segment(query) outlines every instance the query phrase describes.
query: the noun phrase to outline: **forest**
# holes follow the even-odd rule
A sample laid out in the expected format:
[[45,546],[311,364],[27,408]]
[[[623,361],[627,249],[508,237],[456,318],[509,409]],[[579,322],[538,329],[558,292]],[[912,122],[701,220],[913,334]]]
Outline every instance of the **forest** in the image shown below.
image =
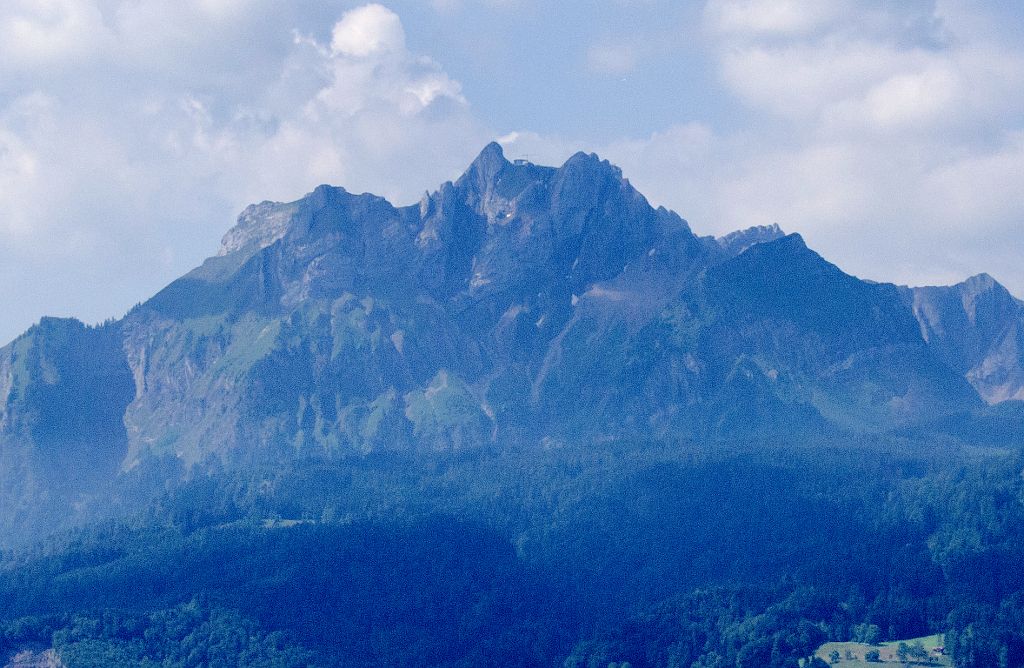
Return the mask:
[[[297,459],[289,465],[190,476],[134,510],[4,553],[0,575],[0,641],[7,656],[23,649],[54,647],[68,666],[377,666],[793,666],[806,665],[821,642],[860,639],[868,627],[877,641],[945,633],[947,653],[957,667],[1023,666],[1024,660],[1024,453],[1013,447],[966,448],[958,443],[887,435],[832,442],[768,443],[619,442],[440,454],[381,453],[336,461]],[[153,461],[132,472],[141,486],[166,463]]]

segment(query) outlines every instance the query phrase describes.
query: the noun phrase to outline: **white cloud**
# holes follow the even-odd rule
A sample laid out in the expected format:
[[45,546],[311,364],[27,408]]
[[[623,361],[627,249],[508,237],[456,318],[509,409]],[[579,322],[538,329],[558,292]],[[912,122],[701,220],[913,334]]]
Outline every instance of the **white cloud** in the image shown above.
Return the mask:
[[951,68],[937,64],[915,72],[895,74],[870,88],[863,96],[863,113],[877,126],[901,126],[913,123],[932,123],[945,114],[965,96],[959,77]]
[[346,56],[361,57],[403,50],[405,43],[405,36],[399,17],[393,12],[380,4],[370,4],[348,11],[334,27],[332,34],[331,47],[334,53]]
[[705,7],[705,18],[710,28],[719,33],[730,35],[797,35],[809,33],[841,18],[849,9],[847,3],[834,0],[711,0]]
[[795,43],[782,46],[757,43],[725,47],[720,57],[722,72],[726,84],[752,106],[795,119],[813,119],[834,105],[856,96],[890,69],[891,52],[883,46],[869,43],[837,43],[830,41],[816,44]]
[[[808,3],[818,9],[807,13],[807,24],[799,31],[785,17],[805,16],[800,2],[769,3],[752,0],[712,0],[704,16],[725,84],[751,107],[794,120],[849,130],[915,130],[992,121],[1015,107],[1012,101],[1024,80],[1022,54],[999,46],[987,35],[978,33],[977,23],[963,26],[936,12],[934,6],[918,3],[881,5],[872,10],[870,2],[844,9],[845,2]],[[843,15],[843,21],[825,21],[823,16]],[[736,29],[722,32],[722,21]]]
[[8,0],[0,13],[0,64],[0,70],[5,70],[15,66],[64,63],[73,58],[80,58],[90,55],[102,46],[108,35],[99,10],[91,2],[76,0]]
[[27,148],[22,140],[11,132],[0,129],[0,209],[8,213],[0,219],[0,232],[11,238],[23,236],[32,229],[32,216],[22,200],[27,193],[33,192],[38,171],[38,158]]
[[719,55],[724,82],[752,108],[759,109],[802,123],[822,123],[822,127],[861,131],[922,130],[992,121],[1013,112],[1010,102],[1024,79],[1024,63],[1018,53],[993,53],[985,47],[961,46],[938,50],[917,47],[903,48],[882,41],[848,40],[829,35],[817,41],[776,44],[755,43],[724,48]]
[[1017,237],[1024,228],[1024,199],[1021,195],[1024,184],[1024,131],[1017,131],[1007,135],[1004,141],[991,150],[978,152],[940,163],[922,176],[917,205],[933,221],[943,226],[948,233],[961,232],[967,225],[983,238],[1009,228]]
[[[341,183],[349,188],[371,190],[402,201],[413,201],[438,175],[426,166],[432,163],[443,170],[458,170],[485,136],[470,114],[459,83],[448,76],[436,61],[410,53],[405,49],[402,26],[397,16],[379,5],[369,5],[346,13],[334,27],[330,50],[309,39],[300,40],[293,58],[299,72],[319,71],[319,77],[303,102],[294,101],[295,111],[281,115],[273,131],[257,138],[236,136],[245,129],[229,125],[221,130],[233,142],[250,148],[252,161],[260,169],[242,171],[243,177],[234,187],[254,198],[295,196],[321,182]],[[411,187],[409,175],[418,173],[428,180]]]

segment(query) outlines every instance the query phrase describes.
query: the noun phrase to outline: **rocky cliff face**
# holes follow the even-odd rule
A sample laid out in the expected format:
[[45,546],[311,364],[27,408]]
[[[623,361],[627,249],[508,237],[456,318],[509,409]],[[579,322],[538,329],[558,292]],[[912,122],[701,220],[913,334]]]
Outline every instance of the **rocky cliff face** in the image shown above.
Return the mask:
[[989,275],[981,274],[956,285],[947,287],[923,287],[904,290],[904,299],[911,307],[920,327],[921,335],[948,365],[964,375],[983,399],[992,404],[1007,400],[1024,400],[1024,305]]
[[491,144],[455,183],[446,183],[415,206],[397,207],[378,197],[322,185],[300,201],[247,207],[215,256],[112,325],[92,329],[67,321],[47,321],[0,352],[0,421],[5,471],[29,471],[19,480],[36,481],[41,461],[94,462],[104,477],[154,457],[173,457],[189,466],[243,466],[245,461],[299,457],[339,458],[390,449],[454,450],[557,442],[579,444],[618,438],[748,438],[828,431],[881,431],[973,408],[981,402],[1021,396],[1020,303],[985,279],[943,289],[901,290],[848,276],[776,226],[746,230],[718,239],[696,236],[676,213],[651,207],[615,167],[593,155],[577,154],[559,168],[507,162],[497,144]]
[[777,224],[767,226],[756,226],[743,230],[738,230],[717,239],[718,245],[730,256],[736,256],[757,243],[771,242],[786,235]]

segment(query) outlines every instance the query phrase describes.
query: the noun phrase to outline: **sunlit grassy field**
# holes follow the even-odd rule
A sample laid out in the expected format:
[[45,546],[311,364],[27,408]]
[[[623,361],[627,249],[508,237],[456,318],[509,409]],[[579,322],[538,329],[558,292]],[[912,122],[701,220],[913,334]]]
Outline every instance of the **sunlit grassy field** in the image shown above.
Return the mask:
[[909,659],[905,665],[940,666],[953,666],[949,657],[937,653],[935,648],[943,646],[943,635],[938,635],[888,642],[875,645],[853,642],[831,642],[823,644],[816,652],[816,656],[830,663],[833,652],[838,652],[840,659],[837,665],[850,667],[859,666],[878,666],[877,662],[869,662],[865,660],[866,653],[876,649],[879,653],[879,660],[883,663],[901,663],[898,656],[898,648],[901,641],[911,647],[915,642],[920,642],[928,653],[928,658],[924,660],[918,659]]

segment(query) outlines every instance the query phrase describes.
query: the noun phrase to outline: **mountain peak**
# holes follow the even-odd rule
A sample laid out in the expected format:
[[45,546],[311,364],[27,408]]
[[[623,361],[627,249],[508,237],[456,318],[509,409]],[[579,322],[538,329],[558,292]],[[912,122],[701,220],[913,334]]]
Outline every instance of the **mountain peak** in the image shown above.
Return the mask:
[[914,314],[919,322],[922,336],[949,366],[961,372],[988,403],[1024,398],[1024,374],[1022,370],[1022,358],[1018,342],[1024,332],[1024,304],[1013,297],[1007,289],[987,273],[980,273],[952,286],[929,286],[909,289],[908,293]]
[[719,246],[731,256],[738,255],[753,245],[777,240],[787,236],[777,223],[769,225],[754,226],[741,230],[734,231],[715,240]]
[[993,278],[990,274],[983,272],[969,277],[960,283],[964,288],[973,292],[978,292],[990,290],[994,288],[1002,287],[1000,283]]
[[1017,301],[1004,286],[987,273],[980,273],[966,279],[955,287],[959,293],[962,304],[972,321],[979,317],[979,310],[991,311],[990,315],[998,314],[1019,313],[1019,307]]
[[576,172],[596,176],[603,174],[610,175],[616,180],[623,180],[622,172],[620,168],[606,160],[601,159],[596,153],[587,153],[580,151],[569,157],[563,165],[561,169],[565,172]]
[[1003,285],[987,273],[981,273],[970,277],[953,287],[958,293],[965,309],[973,319],[980,304],[986,302],[992,308],[1002,313],[1015,312],[1019,310],[1018,302]]
[[781,240],[780,243],[790,247],[800,248],[809,250],[803,237],[798,233],[792,233],[788,234],[783,234],[771,241],[777,241]]
[[493,183],[501,172],[509,163],[505,157],[501,145],[496,142],[492,141],[483,148],[457,183],[464,184],[468,182],[485,183]]
[[266,201],[246,207],[239,216],[235,225],[223,236],[218,256],[225,256],[238,251],[253,252],[266,247],[282,238],[297,225],[299,220],[306,220],[318,210],[349,206],[357,203],[384,202],[384,198],[368,193],[354,194],[342,187],[322,184],[298,200],[286,203]]
[[505,162],[505,158],[502,146],[497,141],[491,141],[483,148],[474,162],[490,162],[495,161],[503,163]]
[[247,206],[238,217],[235,225],[223,236],[217,256],[224,256],[242,250],[254,250],[271,244],[286,233],[295,209],[294,203],[290,204],[268,201]]

